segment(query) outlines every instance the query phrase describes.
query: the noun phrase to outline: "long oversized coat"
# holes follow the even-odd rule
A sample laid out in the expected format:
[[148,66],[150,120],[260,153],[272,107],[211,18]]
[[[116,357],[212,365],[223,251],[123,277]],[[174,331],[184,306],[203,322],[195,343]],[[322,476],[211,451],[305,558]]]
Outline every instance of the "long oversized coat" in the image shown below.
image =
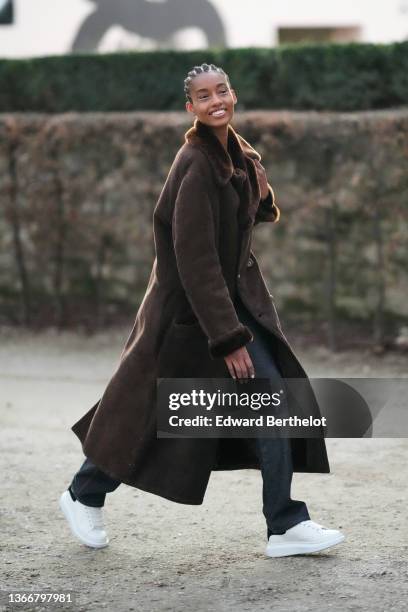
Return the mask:
[[[320,416],[319,407],[307,376],[282,330],[275,304],[251,248],[252,227],[260,222],[277,222],[280,214],[271,185],[267,199],[261,200],[255,165],[261,160],[260,156],[229,124],[228,131],[228,152],[209,128],[196,118],[175,157],[153,213],[155,256],[147,289],[120,357],[118,365],[101,397],[71,429],[81,441],[84,454],[105,472],[127,484],[180,503],[202,504],[211,471],[249,468],[260,469],[258,459],[245,440],[228,438],[157,438],[156,417],[157,377],[186,377],[217,378],[230,377],[224,356],[252,340],[252,332],[239,321],[234,305],[237,294],[264,330],[271,344],[275,359],[283,376],[306,379],[308,405]],[[330,472],[325,443],[323,436],[315,438],[291,438],[291,444],[294,472]]]

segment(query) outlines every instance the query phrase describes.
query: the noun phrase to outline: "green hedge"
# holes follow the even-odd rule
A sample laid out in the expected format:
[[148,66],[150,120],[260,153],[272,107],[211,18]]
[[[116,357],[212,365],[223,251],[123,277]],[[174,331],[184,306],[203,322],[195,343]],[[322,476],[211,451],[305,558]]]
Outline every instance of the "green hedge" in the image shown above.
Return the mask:
[[317,44],[287,45],[276,48],[246,48],[221,50],[128,52],[124,53],[53,56],[23,60],[0,60],[0,111],[33,111],[46,112],[83,111],[180,110],[184,108],[183,81],[188,71],[195,65],[204,62],[221,65],[228,74],[239,98],[237,110],[254,109],[308,109],[344,111],[395,107],[408,104],[408,41],[400,43],[384,44]]

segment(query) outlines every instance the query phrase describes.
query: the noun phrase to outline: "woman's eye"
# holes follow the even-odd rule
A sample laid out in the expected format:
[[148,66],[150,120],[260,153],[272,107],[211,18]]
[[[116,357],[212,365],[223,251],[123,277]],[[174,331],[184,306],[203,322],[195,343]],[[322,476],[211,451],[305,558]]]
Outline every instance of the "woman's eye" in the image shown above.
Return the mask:
[[[209,95],[203,95],[199,97],[199,100],[203,100],[209,97],[207,96]],[[228,90],[221,90],[220,93],[223,94],[228,94]]]

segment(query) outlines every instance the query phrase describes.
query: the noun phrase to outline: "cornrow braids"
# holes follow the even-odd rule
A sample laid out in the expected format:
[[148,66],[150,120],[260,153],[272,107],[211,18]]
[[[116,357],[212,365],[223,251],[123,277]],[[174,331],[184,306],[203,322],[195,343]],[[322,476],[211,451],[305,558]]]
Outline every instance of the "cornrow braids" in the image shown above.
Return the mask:
[[230,81],[228,76],[222,68],[212,64],[203,63],[202,65],[196,66],[191,70],[189,71],[187,76],[184,81],[184,91],[187,99],[192,103],[192,99],[190,93],[190,85],[192,80],[197,76],[202,73],[207,72],[217,72],[225,76],[226,82],[230,87]]

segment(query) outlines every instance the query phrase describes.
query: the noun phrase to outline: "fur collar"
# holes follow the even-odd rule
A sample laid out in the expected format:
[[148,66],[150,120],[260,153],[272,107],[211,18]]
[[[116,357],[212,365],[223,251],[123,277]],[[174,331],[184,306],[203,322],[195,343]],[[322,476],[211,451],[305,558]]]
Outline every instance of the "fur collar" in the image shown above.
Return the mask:
[[261,157],[253,147],[236,132],[229,123],[228,128],[228,153],[219,140],[209,127],[196,118],[193,125],[185,134],[185,142],[186,142],[201,149],[207,156],[213,168],[217,180],[220,185],[224,185],[234,177],[240,182],[245,182],[248,172],[248,166],[254,170],[253,163],[246,161],[249,159],[261,160]]

